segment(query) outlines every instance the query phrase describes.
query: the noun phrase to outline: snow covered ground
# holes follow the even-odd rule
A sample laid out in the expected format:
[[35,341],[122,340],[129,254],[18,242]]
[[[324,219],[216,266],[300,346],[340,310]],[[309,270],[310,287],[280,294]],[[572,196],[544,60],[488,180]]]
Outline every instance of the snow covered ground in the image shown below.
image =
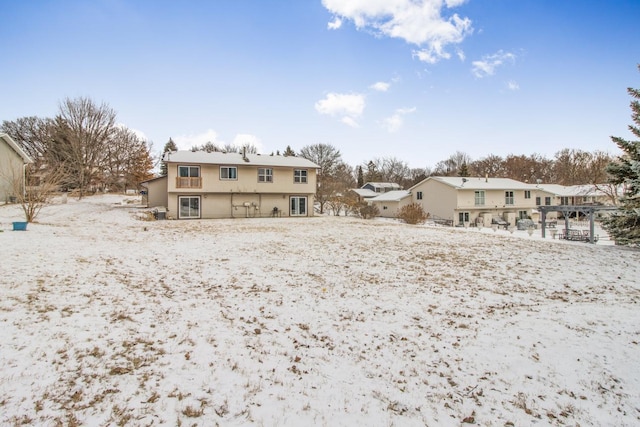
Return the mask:
[[415,426],[640,425],[640,252],[609,245],[565,242],[526,233],[407,225],[399,222],[333,217],[178,221],[144,221],[136,197],[104,195],[47,206],[27,231],[11,231],[11,221],[22,220],[17,206],[0,206],[0,425],[114,425]]

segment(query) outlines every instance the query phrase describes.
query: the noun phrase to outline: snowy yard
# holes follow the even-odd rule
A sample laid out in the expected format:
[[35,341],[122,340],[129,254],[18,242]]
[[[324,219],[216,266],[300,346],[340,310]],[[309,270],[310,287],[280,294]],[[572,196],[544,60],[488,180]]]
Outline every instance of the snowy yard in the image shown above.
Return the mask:
[[0,425],[113,425],[416,426],[523,426],[532,425],[629,426],[640,425],[640,252],[603,244],[573,243],[502,231],[457,229],[332,217],[179,221],[142,221],[135,197],[106,195],[46,207],[27,231],[11,231],[11,222],[22,218],[17,206],[0,206]]

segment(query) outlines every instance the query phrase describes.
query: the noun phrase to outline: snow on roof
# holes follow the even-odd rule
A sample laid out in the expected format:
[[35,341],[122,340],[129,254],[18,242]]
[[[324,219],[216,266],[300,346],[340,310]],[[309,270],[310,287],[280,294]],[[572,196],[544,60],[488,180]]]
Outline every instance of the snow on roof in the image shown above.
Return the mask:
[[368,185],[370,185],[374,187],[375,188],[393,188],[400,189],[401,187],[399,184],[390,182],[368,182],[364,184],[362,188],[363,188]]
[[522,182],[508,178],[464,177],[452,177],[433,176],[426,179],[429,180],[434,180],[453,187],[460,189],[487,190],[501,190],[505,189],[510,190],[530,190],[536,187],[535,185]]
[[381,194],[371,199],[371,201],[379,202],[380,201],[400,201],[406,197],[410,196],[410,192],[406,190],[398,190],[394,191],[390,191]]
[[212,164],[235,165],[241,165],[245,164],[257,166],[275,166],[290,167],[313,168],[319,168],[319,166],[309,160],[302,157],[290,156],[277,156],[254,154],[246,154],[246,161],[243,157],[242,153],[205,152],[203,151],[178,151],[176,152],[168,152],[163,155],[163,161],[173,163],[189,163]]
[[11,148],[22,158],[25,163],[33,163],[33,161],[29,155],[23,150],[20,147],[9,135],[5,133],[0,133],[0,139],[4,140],[7,144]]
[[356,189],[352,189],[352,191],[356,193],[361,197],[367,198],[371,198],[375,197],[379,194],[372,190],[367,188],[368,189],[362,188],[358,188]]
[[571,196],[576,195],[571,191],[570,187],[565,186],[558,184],[540,184],[537,188],[540,190],[553,194],[557,196]]

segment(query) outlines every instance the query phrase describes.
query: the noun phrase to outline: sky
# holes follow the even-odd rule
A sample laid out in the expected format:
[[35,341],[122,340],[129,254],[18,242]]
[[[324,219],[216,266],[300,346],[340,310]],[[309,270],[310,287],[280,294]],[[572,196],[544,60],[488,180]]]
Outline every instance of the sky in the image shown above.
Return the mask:
[[90,97],[97,104],[106,103],[117,112],[118,122],[142,134],[159,152],[171,137],[181,150],[210,141],[221,145],[253,143],[263,155],[318,143],[334,145],[350,165],[364,164],[375,158],[394,157],[414,168],[430,167],[459,151],[476,160],[490,155],[540,154],[550,158],[564,148],[620,154],[610,135],[632,139],[628,87],[640,88],[639,0],[586,0],[582,1],[530,0],[222,0],[211,1],[45,0],[20,1],[0,0],[0,53],[3,60],[0,69],[0,121],[28,116],[55,117],[64,98]]

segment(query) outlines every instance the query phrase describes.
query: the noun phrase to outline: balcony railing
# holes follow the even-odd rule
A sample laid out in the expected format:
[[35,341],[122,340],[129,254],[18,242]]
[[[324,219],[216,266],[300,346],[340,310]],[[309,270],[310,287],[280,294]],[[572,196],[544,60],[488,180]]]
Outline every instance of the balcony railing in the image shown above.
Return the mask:
[[201,177],[176,177],[176,188],[201,188],[202,184],[202,180]]

